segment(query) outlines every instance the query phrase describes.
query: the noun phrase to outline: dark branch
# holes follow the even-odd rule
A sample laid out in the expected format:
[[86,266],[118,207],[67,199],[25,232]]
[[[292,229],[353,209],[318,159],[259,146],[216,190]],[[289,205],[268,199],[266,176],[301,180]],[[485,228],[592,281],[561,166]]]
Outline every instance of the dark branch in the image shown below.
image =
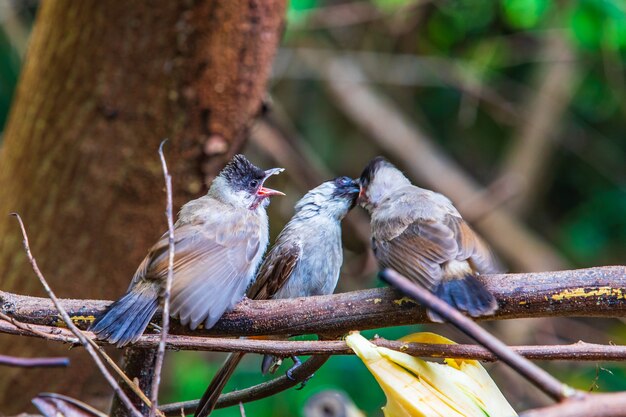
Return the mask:
[[[183,350],[225,352],[238,352],[268,354],[286,357],[292,355],[300,356],[307,355],[352,355],[353,351],[342,341],[305,341],[241,339],[177,335],[168,335],[166,348],[173,350]],[[585,343],[581,341],[573,344],[561,345],[512,346],[510,348],[526,358],[536,360],[614,361],[626,361],[626,346]],[[485,361],[496,361],[497,359],[491,352],[481,346],[465,344],[452,345],[408,343],[377,338],[372,340],[374,344],[421,357],[475,359]],[[0,321],[0,333],[39,337],[52,341],[71,344],[76,344],[77,340],[68,330],[49,326],[29,325],[37,334],[18,328],[7,322]],[[158,343],[159,335],[143,335],[135,345],[139,348],[154,348]],[[92,337],[92,333],[86,332],[87,336]]]
[[[281,335],[292,334],[317,334],[322,333],[341,334],[355,329],[359,330],[428,322],[424,309],[411,300],[405,299],[397,292],[387,287],[340,294],[283,300],[245,301],[239,304],[234,311],[228,313],[209,331],[190,331],[173,322],[171,331],[176,334],[244,336],[271,334]],[[480,278],[498,300],[500,307],[496,315],[485,319],[502,319],[565,316],[610,317],[626,316],[626,266],[608,266],[585,269],[553,272],[514,274],[486,275]],[[58,326],[63,324],[49,299],[16,295],[0,291],[0,311],[22,322]],[[101,313],[111,301],[89,300],[62,300],[61,303],[80,328],[86,328],[94,315]]]
[[[216,409],[228,407],[242,403],[256,401],[279,393],[295,386],[304,381],[320,368],[330,357],[326,355],[321,356],[313,356],[306,361],[299,367],[294,370],[292,374],[293,380],[283,375],[270,381],[249,388],[236,391],[221,395],[216,406]],[[169,404],[160,407],[160,410],[168,416],[181,416],[181,409],[184,410],[184,414],[190,414],[194,412],[200,400],[191,401]]]
[[7,366],[28,368],[45,367],[67,367],[69,364],[69,358],[62,357],[38,358],[24,358],[16,357],[12,356],[0,355],[0,366]]

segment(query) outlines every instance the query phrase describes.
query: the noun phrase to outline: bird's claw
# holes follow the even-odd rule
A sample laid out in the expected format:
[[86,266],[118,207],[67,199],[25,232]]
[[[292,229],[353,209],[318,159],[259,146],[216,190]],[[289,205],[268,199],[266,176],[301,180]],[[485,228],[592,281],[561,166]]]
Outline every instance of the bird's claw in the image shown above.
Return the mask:
[[287,370],[286,375],[290,380],[295,381],[295,379],[292,375],[293,372],[302,365],[302,363],[297,356],[292,356],[291,359],[293,360],[294,364],[292,367]]
[[[287,370],[286,375],[290,380],[295,381],[296,381],[295,377],[293,376],[293,372],[302,365],[302,363],[297,356],[293,356],[290,358],[294,361],[294,365],[291,368]],[[300,390],[304,388],[306,384],[314,375],[315,374],[311,374],[303,380],[300,384],[296,389],[296,390]]]
[[315,374],[310,374],[312,375],[307,376],[300,384],[296,389],[297,390],[302,390],[311,378],[313,378]]

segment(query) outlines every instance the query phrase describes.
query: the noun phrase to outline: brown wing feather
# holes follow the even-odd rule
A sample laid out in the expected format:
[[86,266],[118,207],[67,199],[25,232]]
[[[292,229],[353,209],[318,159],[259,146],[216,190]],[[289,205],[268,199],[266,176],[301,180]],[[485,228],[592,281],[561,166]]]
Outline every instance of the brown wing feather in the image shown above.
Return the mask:
[[[254,224],[242,223],[238,225],[226,222],[211,224],[193,225],[189,224],[178,226],[175,230],[175,245],[174,278],[172,288],[172,314],[180,319],[183,324],[189,324],[191,328],[195,328],[203,321],[207,327],[212,326],[223,313],[239,301],[248,283],[247,279],[252,259],[259,249],[259,240],[258,231],[253,231]],[[162,282],[166,277],[168,266],[167,245],[167,237],[165,234],[151,249],[148,255],[136,272],[133,282],[144,279]]]
[[392,268],[430,289],[434,288],[442,278],[441,264],[455,257],[458,249],[452,230],[442,224],[431,220],[419,219],[407,226],[404,231],[394,238],[388,241],[378,241],[373,238],[373,245],[375,253],[382,266]]
[[453,232],[459,248],[456,260],[468,260],[475,271],[481,273],[494,273],[500,271],[499,263],[487,245],[462,218],[454,216],[448,216],[446,220],[446,224]]
[[442,264],[452,260],[462,261],[467,260],[475,271],[481,273],[491,273],[498,270],[497,262],[488,247],[461,217],[451,215],[447,215],[442,222],[429,219],[418,219],[406,227],[404,231],[394,238],[388,241],[378,241],[373,238],[373,246],[377,257],[383,267],[390,267],[416,281],[427,288],[432,289],[440,282],[443,277]]
[[255,282],[248,292],[248,297],[252,299],[269,299],[278,292],[291,275],[299,260],[302,254],[302,247],[297,243],[274,245],[263,262],[260,268]]

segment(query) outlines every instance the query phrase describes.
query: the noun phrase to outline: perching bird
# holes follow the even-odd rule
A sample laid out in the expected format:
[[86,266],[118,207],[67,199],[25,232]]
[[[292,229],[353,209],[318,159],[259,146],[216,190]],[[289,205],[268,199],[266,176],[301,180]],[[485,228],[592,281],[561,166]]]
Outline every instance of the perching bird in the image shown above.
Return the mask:
[[[428,289],[450,304],[474,317],[493,314],[498,306],[494,297],[476,277],[480,274],[496,272],[497,264],[488,247],[463,219],[450,200],[441,194],[412,185],[402,172],[382,157],[376,157],[365,167],[360,179],[361,191],[357,202],[371,214],[372,248],[381,268],[391,268]],[[429,317],[434,321],[441,321],[440,317],[429,311]]]
[[[294,215],[282,231],[260,267],[256,280],[247,295],[252,299],[279,299],[331,294],[335,289],[343,260],[340,221],[355,204],[359,191],[358,183],[348,177],[341,177],[324,183],[308,192],[304,197],[297,202]],[[195,413],[195,417],[206,417],[211,413],[226,383],[244,354],[236,353],[229,355],[222,367],[215,376],[204,394]],[[271,356],[265,356],[262,367],[264,374],[271,362]]]
[[[242,155],[236,155],[215,178],[207,194],[184,205],[179,213],[174,232],[175,246],[174,272],[171,293],[171,315],[193,330],[203,323],[205,328],[211,328],[225,312],[231,310],[243,297],[253,279],[268,243],[268,221],[266,210],[270,196],[285,194],[262,186],[267,178],[284,170],[278,167],[264,171],[252,164]],[[166,232],[150,250],[138,268],[125,295],[109,306],[105,313],[92,324],[91,329],[98,337],[121,347],[138,339],[146,328],[157,309],[168,270],[168,237]]]

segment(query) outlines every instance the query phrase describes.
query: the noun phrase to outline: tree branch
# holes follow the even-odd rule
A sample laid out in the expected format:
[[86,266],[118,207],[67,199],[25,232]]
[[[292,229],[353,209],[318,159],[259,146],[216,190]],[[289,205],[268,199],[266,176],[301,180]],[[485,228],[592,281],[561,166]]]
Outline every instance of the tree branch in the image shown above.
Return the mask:
[[[216,405],[216,409],[228,407],[242,403],[259,400],[276,394],[287,389],[292,388],[308,378],[322,366],[329,358],[326,354],[319,356],[313,356],[306,361],[292,372],[292,380],[285,375],[255,386],[221,395]],[[184,414],[189,414],[194,412],[200,400],[193,400],[184,402],[170,404],[159,407],[161,411],[168,416],[180,416],[183,409]]]
[[0,366],[9,366],[26,368],[41,367],[67,367],[69,364],[69,359],[64,357],[36,358],[24,358],[4,355],[0,355]]
[[520,414],[520,417],[623,417],[626,409],[626,392],[618,393],[596,394],[589,394],[581,398],[572,398],[550,406],[526,411]]
[[[175,335],[169,334],[165,348],[172,350],[208,351],[217,352],[237,352],[267,354],[278,356],[328,355],[352,355],[353,351],[342,341],[307,341],[240,339],[212,337]],[[535,345],[509,346],[512,350],[529,359],[538,360],[612,361],[626,361],[626,346],[597,344],[580,342],[564,345]],[[491,352],[481,346],[466,344],[455,345],[407,343],[379,338],[374,338],[371,343],[421,357],[474,359],[484,361],[496,361],[497,359]],[[69,330],[50,326],[31,325],[40,332],[37,334],[22,330],[9,323],[0,321],[0,333],[24,336],[41,337],[50,341],[75,344],[77,340]],[[159,342],[159,335],[144,335],[135,343],[138,348],[154,348]],[[92,336],[89,332],[85,332],[88,337]],[[107,342],[97,341],[103,345]]]
[[[379,288],[331,295],[281,300],[243,301],[233,311],[228,313],[210,330],[197,330],[192,332],[173,321],[171,330],[176,334],[245,336],[334,333],[341,334],[354,329],[360,330],[428,322],[424,309],[411,300],[403,298],[399,293],[389,288]],[[553,272],[484,275],[479,278],[498,300],[500,307],[495,316],[483,318],[489,320],[521,318],[567,316],[606,317],[626,316],[626,266],[607,266],[584,269]],[[23,323],[64,326],[49,299],[12,294],[0,291],[0,311]],[[61,304],[79,327],[86,328],[95,315],[101,313],[110,302],[99,300],[68,300],[61,300]]]
[[174,231],[172,193],[172,178],[168,171],[167,165],[163,151],[163,146],[167,139],[164,139],[159,146],[159,154],[164,177],[166,192],[166,208],[165,212],[167,220],[168,230],[168,265],[167,276],[162,297],[163,310],[161,335],[155,357],[154,374],[152,383],[151,400],[152,404],[150,408],[149,417],[155,417],[158,405],[158,392],[160,384],[166,342],[169,331],[170,319],[170,295],[173,278],[173,268],[175,251],[174,240]]

